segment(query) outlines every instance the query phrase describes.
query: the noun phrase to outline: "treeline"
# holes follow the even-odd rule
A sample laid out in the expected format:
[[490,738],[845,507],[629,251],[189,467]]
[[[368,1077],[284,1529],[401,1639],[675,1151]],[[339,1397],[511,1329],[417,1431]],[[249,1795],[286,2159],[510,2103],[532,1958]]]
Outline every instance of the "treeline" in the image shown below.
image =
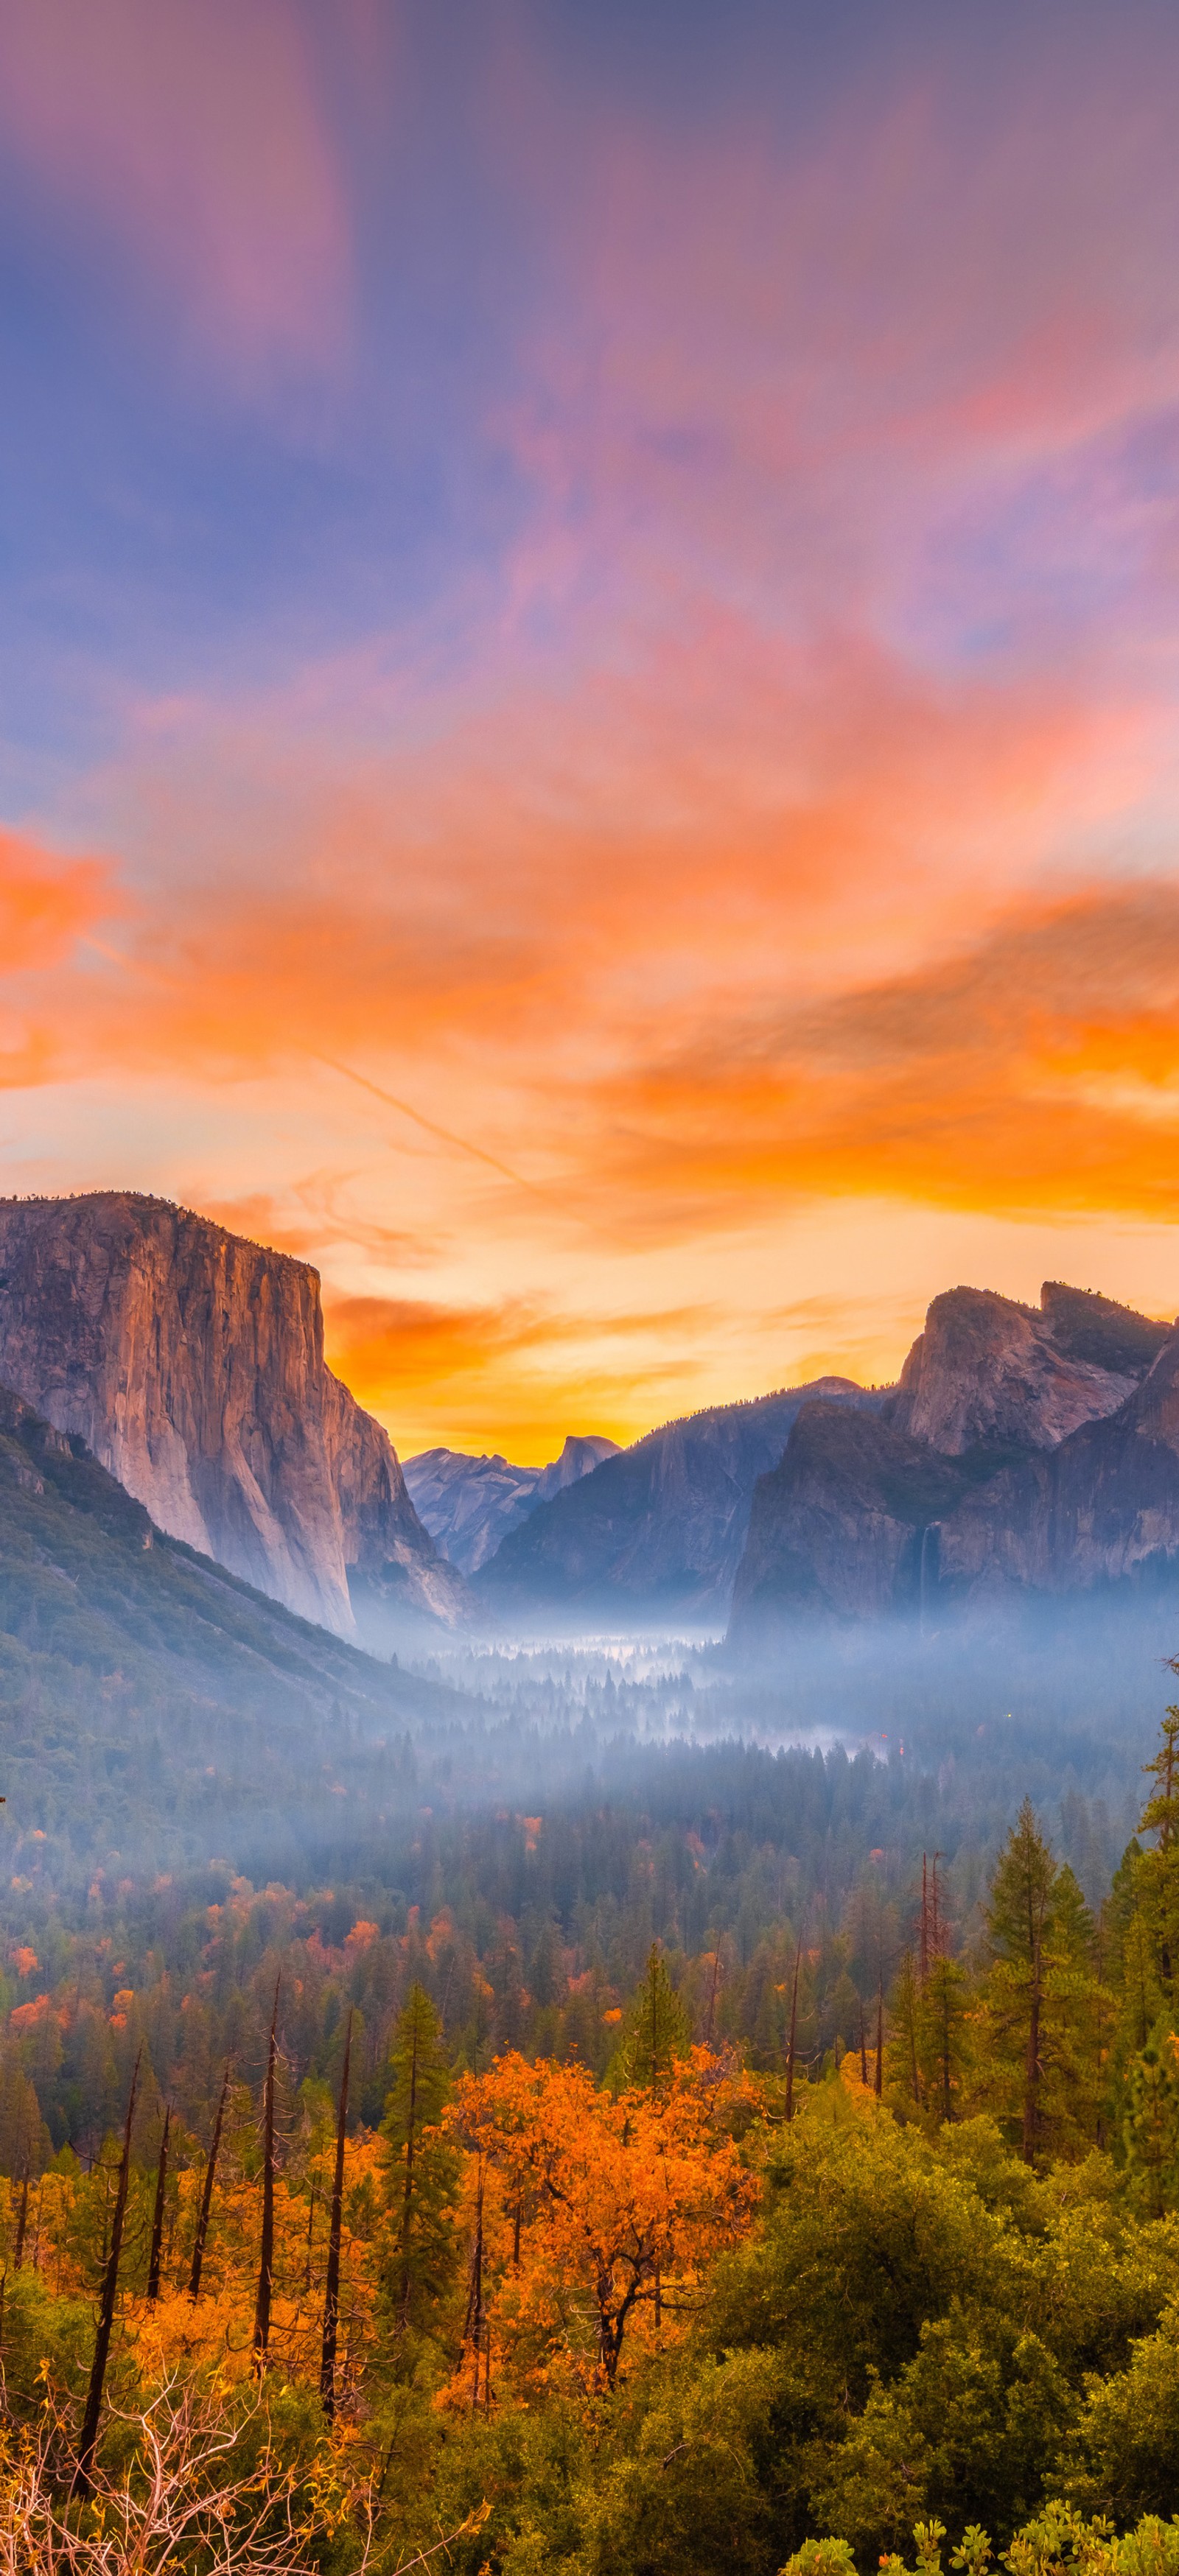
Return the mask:
[[[613,2027],[658,1940],[699,2034],[728,2042],[759,2072],[783,2067],[797,1953],[796,2056],[813,2074],[874,2031],[881,1981],[890,1992],[907,1948],[919,1946],[921,1842],[935,1855],[940,1949],[969,1952],[979,1933],[985,1847],[961,1840],[957,1786],[862,1753],[779,1753],[735,1744],[620,1754],[608,1798],[596,1782],[550,1814],[440,1812],[424,1801],[388,1837],[383,1872],[304,1893],[275,1882],[259,1889],[224,1866],[142,1882],[97,1872],[81,1908],[70,1908],[54,1886],[36,1833],[19,1842],[6,1909],[10,1930],[0,2005],[10,2016],[0,2108],[0,2161],[12,2168],[10,2096],[18,2076],[32,2083],[43,2128],[39,2161],[68,2144],[87,2162],[118,2119],[135,2053],[143,2047],[145,2100],[171,2099],[193,2135],[206,2134],[226,2057],[247,2085],[260,2085],[271,1994],[282,1977],[284,2051],[291,2082],[335,2080],[345,2013],[355,2011],[354,2111],[370,2124],[380,2117],[391,2032],[413,1984],[429,1994],[456,2067],[478,2069],[508,2049],[605,2072]],[[1061,1803],[1059,1840],[1080,1888],[1106,1887],[1117,1855],[1108,1809],[1071,1791]],[[416,1762],[409,1742],[390,1750],[406,1779]]]

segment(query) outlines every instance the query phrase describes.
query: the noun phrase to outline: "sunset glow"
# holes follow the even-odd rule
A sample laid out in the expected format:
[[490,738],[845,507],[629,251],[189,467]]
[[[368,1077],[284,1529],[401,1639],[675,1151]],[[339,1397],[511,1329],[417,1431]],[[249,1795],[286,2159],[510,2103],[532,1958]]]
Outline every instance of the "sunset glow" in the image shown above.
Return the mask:
[[932,1294],[962,1278],[1031,1299],[1055,1275],[1172,1315],[1179,1307],[1179,160],[1179,20],[1162,6],[841,7],[526,5],[497,12],[287,0],[40,0],[0,25],[9,365],[3,429],[9,574],[0,606],[0,1106],[8,1192],[134,1187],[170,1196],[318,1264],[332,1360],[406,1453],[436,1442],[548,1459],[570,1430],[629,1438],[670,1415],[828,1370],[891,1377]]

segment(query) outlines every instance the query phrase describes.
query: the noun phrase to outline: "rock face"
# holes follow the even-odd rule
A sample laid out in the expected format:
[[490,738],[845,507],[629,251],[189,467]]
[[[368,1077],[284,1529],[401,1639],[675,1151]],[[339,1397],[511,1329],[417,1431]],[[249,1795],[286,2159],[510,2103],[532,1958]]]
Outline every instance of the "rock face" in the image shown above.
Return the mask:
[[0,1379],[62,1432],[77,1436],[163,1530],[200,1550],[289,1608],[345,1636],[387,1604],[452,1622],[459,1615],[462,1587],[418,1521],[388,1437],[325,1365],[318,1275],[305,1264],[254,1245],[168,1203],[125,1192],[58,1200],[0,1201]]
[[935,1300],[895,1393],[874,1417],[849,1418],[817,1404],[800,1414],[780,1464],[755,1490],[745,1554],[735,1583],[730,1637],[740,1647],[769,1641],[809,1616],[853,1619],[902,1611],[936,1623],[964,1604],[1075,1591],[1179,1565],[1179,1332],[1100,1298],[1048,1282],[1039,1312],[987,1293],[961,1288]]
[[498,1606],[627,1618],[643,1615],[713,1617],[725,1611],[745,1540],[751,1499],[757,1477],[774,1464],[801,1409],[815,1397],[826,1397],[832,1410],[878,1406],[881,1399],[840,1378],[830,1378],[744,1404],[712,1409],[673,1422],[607,1460],[551,1501],[537,1505],[479,1574],[477,1589]]
[[1057,1340],[1053,1323],[1062,1292],[1045,1287],[1041,1312],[987,1292],[960,1287],[932,1301],[924,1330],[909,1355],[889,1415],[896,1428],[946,1454],[961,1455],[981,1443],[995,1447],[1049,1449],[1084,1422],[1116,1410],[1137,1383],[1143,1364],[1129,1366],[1123,1349],[1115,1346],[1121,1367],[1078,1355]]
[[405,1482],[418,1515],[446,1558],[466,1575],[473,1575],[494,1553],[508,1532],[521,1524],[538,1503],[547,1501],[616,1453],[618,1444],[602,1435],[568,1435],[558,1458],[543,1468],[519,1467],[497,1454],[470,1455],[439,1447],[404,1461]]

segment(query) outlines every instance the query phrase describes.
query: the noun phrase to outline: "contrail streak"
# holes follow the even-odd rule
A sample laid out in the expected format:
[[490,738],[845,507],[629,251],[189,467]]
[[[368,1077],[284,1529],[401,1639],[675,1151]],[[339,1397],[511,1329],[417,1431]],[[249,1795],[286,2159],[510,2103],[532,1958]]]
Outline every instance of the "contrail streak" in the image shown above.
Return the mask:
[[476,1144],[428,1118],[411,1104],[379,1086],[347,1065],[309,1049],[310,1058],[362,1087],[373,1096],[407,1117],[427,1133],[481,1162],[517,1186],[543,1199],[546,1194],[541,1188]]

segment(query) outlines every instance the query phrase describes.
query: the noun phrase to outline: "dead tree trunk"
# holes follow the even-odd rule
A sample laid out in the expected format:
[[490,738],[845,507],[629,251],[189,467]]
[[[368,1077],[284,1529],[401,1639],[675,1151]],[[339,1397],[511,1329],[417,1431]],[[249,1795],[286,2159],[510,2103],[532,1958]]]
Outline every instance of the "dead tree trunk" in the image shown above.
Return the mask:
[[211,2209],[214,2181],[228,2090],[230,2066],[227,2059],[205,2177],[200,2210],[192,2254],[188,2293],[193,2302],[199,2297],[204,2252]]
[[253,2373],[260,2379],[265,2369],[270,2327],[273,2280],[274,2220],[274,2102],[277,2011],[280,1979],[276,1984],[269,2038],[263,2112],[263,2194],[260,2262],[253,2331]]
[[170,2104],[166,2106],[158,2165],[150,2247],[146,2297],[153,2302],[159,2295],[164,2216],[165,2212],[168,2146],[170,2127]]
[[97,2438],[103,2391],[115,2310],[129,2180],[131,2137],[142,2051],[135,2062],[128,2101],[110,2245],[101,2288],[98,2327],[72,2491],[75,2496],[86,2497],[91,2491],[91,2470]]
[[338,2330],[339,2286],[346,2120],[348,2100],[352,2015],[349,2011],[339,2100],[321,2352],[320,2393],[325,2416],[332,2421],[335,2409],[335,2370]]
[[802,1942],[802,1937],[800,1932],[797,1945],[792,1992],[787,2059],[786,2080],[785,2117],[788,2123],[792,2122],[794,2109],[794,2084],[797,2024],[797,2008]]
[[29,2185],[29,2165],[26,2159],[22,2179],[22,2185],[14,2253],[14,2270],[18,2272],[22,2268],[25,2240],[27,2228]]
[[418,2025],[415,2017],[412,2040],[401,2236],[401,2269],[399,2291],[399,2331],[403,2334],[408,2326],[411,2280],[411,2249],[417,2116],[416,2108],[418,2054]]

